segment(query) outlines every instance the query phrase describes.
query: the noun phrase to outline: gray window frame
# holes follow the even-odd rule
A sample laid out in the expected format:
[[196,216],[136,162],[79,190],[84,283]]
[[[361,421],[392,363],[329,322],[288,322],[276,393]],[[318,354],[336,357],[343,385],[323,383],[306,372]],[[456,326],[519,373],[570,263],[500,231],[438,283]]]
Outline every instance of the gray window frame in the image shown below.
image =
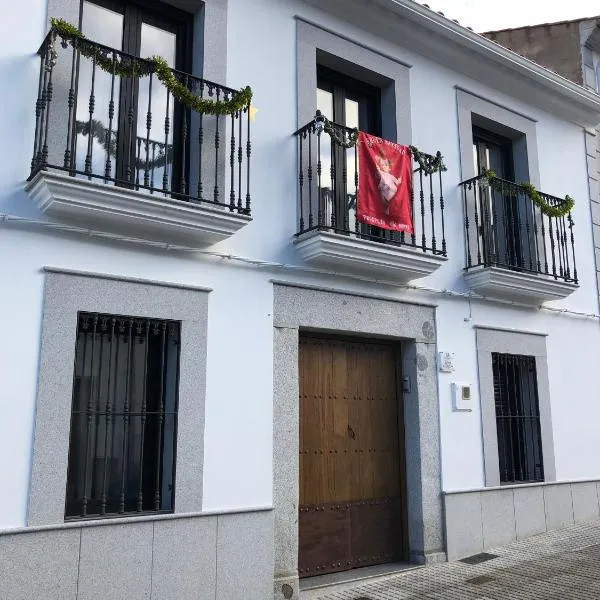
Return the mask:
[[179,398],[176,451],[177,458],[174,513],[200,512],[202,508],[205,398],[208,308],[209,289],[182,286],[96,274],[46,268],[40,355],[27,526],[56,525],[64,522],[74,364],[78,311],[131,315],[181,322]]
[[476,326],[476,342],[481,410],[485,487],[497,487],[501,485],[500,478],[493,376],[492,353],[517,354],[535,357],[539,404],[542,445],[542,452],[544,463],[544,482],[556,481],[555,459],[552,423],[546,340],[546,334],[497,329]]

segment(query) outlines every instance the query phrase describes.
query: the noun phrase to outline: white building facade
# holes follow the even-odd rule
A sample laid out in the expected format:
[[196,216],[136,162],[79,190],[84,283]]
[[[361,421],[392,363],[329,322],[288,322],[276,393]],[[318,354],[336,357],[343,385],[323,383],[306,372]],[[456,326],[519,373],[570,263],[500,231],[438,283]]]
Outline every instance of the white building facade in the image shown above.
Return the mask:
[[[299,0],[175,0],[139,3],[96,0],[25,0],[5,13],[1,50],[3,105],[0,204],[2,375],[0,411],[0,598],[25,598],[298,598],[300,578],[387,562],[429,563],[473,555],[499,544],[600,515],[598,371],[594,355],[600,336],[585,132],[600,122],[600,97],[410,0],[303,1]],[[387,233],[355,223],[356,163],[350,138],[355,127],[428,153],[412,174],[414,236]],[[230,102],[219,117],[189,109],[161,83],[152,63],[138,59],[155,55],[166,58],[178,86],[205,100]],[[52,16],[72,23],[97,45],[46,36]],[[531,182],[541,192],[545,213],[516,182]],[[247,84],[253,89],[252,104],[231,105]],[[560,213],[566,194],[576,200],[571,213]],[[480,175],[483,168],[496,172],[495,181]]]

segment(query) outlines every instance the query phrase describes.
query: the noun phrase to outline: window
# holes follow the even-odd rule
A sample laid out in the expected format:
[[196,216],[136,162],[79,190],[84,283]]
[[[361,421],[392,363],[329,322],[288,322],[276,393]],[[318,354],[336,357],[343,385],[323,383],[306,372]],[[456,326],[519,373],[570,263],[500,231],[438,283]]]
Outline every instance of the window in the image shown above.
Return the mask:
[[[512,192],[514,186],[506,185],[504,190],[491,189],[483,190],[477,189],[476,193],[480,196],[477,200],[481,210],[481,237],[483,258],[485,266],[499,266],[516,270],[531,269],[537,264],[537,255],[535,244],[532,239],[534,231],[534,216],[531,204],[524,196]],[[515,182],[515,163],[513,153],[513,140],[478,128],[473,127],[473,156],[475,172],[480,175],[486,170],[491,170],[501,179],[508,182]]]
[[500,482],[506,484],[544,481],[544,474],[536,366],[536,359],[532,356],[492,353],[493,378],[500,478]]
[[[317,71],[317,108],[326,118],[344,128],[357,129],[381,137],[381,90],[350,77],[320,66]],[[322,174],[334,173],[330,187],[324,186],[322,190],[325,205],[324,209],[325,215],[330,215],[335,207],[335,214],[342,216],[335,228],[343,232],[354,232],[379,239],[384,236],[384,232],[378,228],[360,224],[356,219],[356,156],[354,151],[350,151],[337,145],[333,147],[328,139],[324,139],[322,153]]]
[[174,505],[175,449],[178,403],[180,323],[173,321],[80,312],[78,318],[74,373],[66,506],[66,518],[74,518],[173,511]]
[[[180,113],[165,87],[147,77],[140,78],[116,77],[97,68],[92,61],[81,59],[78,65],[78,94],[76,108],[75,168],[78,172],[104,176],[105,181],[112,178],[121,184],[142,185],[147,188],[167,190],[180,180],[182,148],[178,142]],[[110,0],[84,1],[82,5],[82,32],[91,40],[115,50],[108,55],[126,63],[133,57],[146,58],[155,55],[163,56],[170,67],[189,72],[192,15],[156,1],[139,2]],[[148,163],[152,168],[143,168]]]

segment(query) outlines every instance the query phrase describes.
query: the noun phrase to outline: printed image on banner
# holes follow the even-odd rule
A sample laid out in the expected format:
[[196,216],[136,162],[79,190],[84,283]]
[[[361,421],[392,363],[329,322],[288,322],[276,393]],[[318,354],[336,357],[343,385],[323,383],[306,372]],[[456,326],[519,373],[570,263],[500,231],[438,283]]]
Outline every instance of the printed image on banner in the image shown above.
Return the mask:
[[359,132],[358,141],[359,179],[357,217],[360,222],[385,229],[413,233],[413,226],[411,217],[410,196],[412,169],[412,156],[409,148],[394,143],[363,132]]

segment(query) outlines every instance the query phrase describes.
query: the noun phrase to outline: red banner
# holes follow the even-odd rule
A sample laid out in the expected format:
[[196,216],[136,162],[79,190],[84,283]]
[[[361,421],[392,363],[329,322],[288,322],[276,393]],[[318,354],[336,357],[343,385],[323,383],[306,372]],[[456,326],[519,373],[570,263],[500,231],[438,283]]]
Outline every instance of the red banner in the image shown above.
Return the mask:
[[357,215],[360,222],[385,229],[413,233],[413,226],[411,217],[410,196],[412,168],[412,156],[409,148],[359,131],[358,142],[359,174],[359,185],[357,207]]

